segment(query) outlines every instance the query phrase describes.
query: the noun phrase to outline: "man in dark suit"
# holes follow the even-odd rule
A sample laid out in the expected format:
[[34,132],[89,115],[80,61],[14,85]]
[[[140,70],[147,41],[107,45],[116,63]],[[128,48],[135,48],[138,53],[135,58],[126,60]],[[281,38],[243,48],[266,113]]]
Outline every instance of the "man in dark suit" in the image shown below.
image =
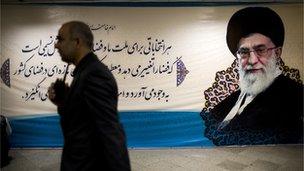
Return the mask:
[[202,114],[206,125],[205,136],[212,140],[215,145],[237,145],[260,144],[303,143],[303,85],[283,75],[278,65],[281,56],[284,39],[284,25],[279,15],[269,8],[263,7],[249,7],[237,11],[231,18],[228,24],[226,38],[229,49],[238,58],[239,72],[239,83],[240,89],[230,95],[211,110],[210,113]]
[[50,86],[48,92],[49,98],[53,103],[57,105],[64,139],[64,144],[61,162],[61,171],[75,171],[82,170],[86,171],[105,170],[115,170],[119,171],[130,170],[130,165],[126,142],[125,133],[119,121],[117,110],[118,95],[116,82],[113,76],[106,66],[102,63],[92,51],[93,43],[93,35],[88,25],[78,21],[72,21],[62,25],[57,36],[57,42],[55,45],[63,61],[75,65],[74,78],[70,87],[61,80],[58,80]]

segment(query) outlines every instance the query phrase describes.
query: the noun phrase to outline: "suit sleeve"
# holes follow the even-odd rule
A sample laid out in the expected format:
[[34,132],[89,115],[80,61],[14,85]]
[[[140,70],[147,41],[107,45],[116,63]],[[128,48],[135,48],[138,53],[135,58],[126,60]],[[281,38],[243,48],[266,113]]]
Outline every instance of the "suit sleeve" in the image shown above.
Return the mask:
[[125,141],[125,135],[121,125],[120,125],[118,116],[117,111],[117,86],[115,81],[108,71],[95,71],[88,74],[84,92],[84,98],[90,114],[94,123],[96,127],[96,140],[102,148],[102,152],[107,156],[107,162],[111,168],[111,170],[130,170],[128,154]]

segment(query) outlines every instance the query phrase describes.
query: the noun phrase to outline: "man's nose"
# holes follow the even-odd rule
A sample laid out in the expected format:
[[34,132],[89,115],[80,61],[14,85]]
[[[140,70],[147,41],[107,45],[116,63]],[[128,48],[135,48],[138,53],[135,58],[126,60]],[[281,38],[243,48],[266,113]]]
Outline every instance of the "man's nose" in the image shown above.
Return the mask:
[[255,52],[253,51],[251,51],[249,55],[248,63],[253,64],[257,63],[259,59]]
[[58,45],[59,46],[57,42],[56,42],[54,46],[55,46],[56,49],[58,49]]

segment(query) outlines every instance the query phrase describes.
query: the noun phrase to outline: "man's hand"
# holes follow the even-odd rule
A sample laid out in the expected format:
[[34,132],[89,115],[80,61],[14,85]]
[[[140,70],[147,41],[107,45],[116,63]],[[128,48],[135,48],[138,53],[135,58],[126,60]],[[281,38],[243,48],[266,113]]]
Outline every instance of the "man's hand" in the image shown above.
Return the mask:
[[51,102],[58,106],[63,106],[64,100],[68,92],[69,88],[68,84],[63,82],[63,80],[62,79],[58,79],[53,83],[52,83],[50,87],[48,89],[48,96]]

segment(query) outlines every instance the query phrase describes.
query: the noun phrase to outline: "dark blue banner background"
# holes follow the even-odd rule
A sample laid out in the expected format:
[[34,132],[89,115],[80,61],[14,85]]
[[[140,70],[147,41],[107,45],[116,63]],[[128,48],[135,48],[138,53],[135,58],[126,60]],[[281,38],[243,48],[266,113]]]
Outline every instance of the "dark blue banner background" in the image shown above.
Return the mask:
[[[131,148],[148,148],[171,147],[207,147],[213,146],[212,142],[203,136],[204,130],[205,129],[199,112],[120,112],[120,119],[126,132],[128,147]],[[12,147],[62,147],[63,139],[59,121],[59,116],[55,113],[54,115],[41,117],[42,116],[28,117],[13,117],[9,118],[13,132],[10,139]]]

